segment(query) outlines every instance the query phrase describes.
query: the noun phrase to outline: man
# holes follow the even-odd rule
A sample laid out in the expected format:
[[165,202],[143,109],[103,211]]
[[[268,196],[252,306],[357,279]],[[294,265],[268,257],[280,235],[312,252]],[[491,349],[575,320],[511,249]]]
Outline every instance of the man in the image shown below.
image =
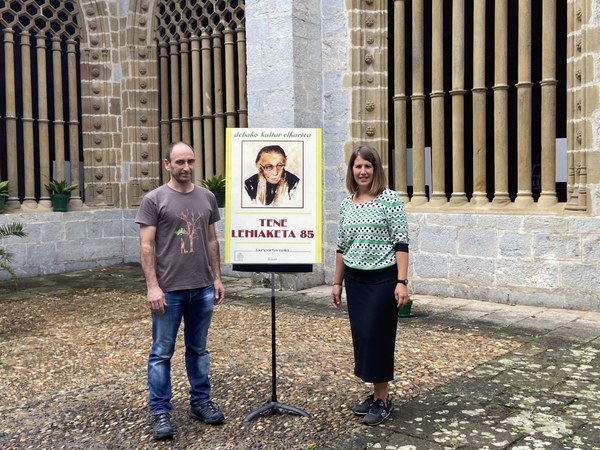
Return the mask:
[[277,145],[271,145],[262,148],[258,153],[255,162],[258,173],[246,179],[244,183],[246,192],[252,201],[265,206],[301,206],[302,202],[301,198],[292,205],[292,200],[301,180],[295,175],[285,169],[287,162],[287,157],[283,148]]
[[185,360],[187,374],[190,384],[189,396],[190,406],[189,417],[211,424],[220,424],[225,418],[210,399],[209,365],[209,353],[207,349],[207,337],[214,307],[224,300],[224,289],[221,279],[219,246],[214,223],[220,220],[216,199],[211,192],[193,183],[192,176],[195,159],[193,148],[182,142],[169,144],[166,152],[164,164],[171,177],[168,183],[153,190],[144,197],[137,212],[136,221],[140,226],[140,258],[147,285],[147,300],[152,316],[152,344],[148,364],[148,405],[152,414],[153,434],[155,439],[170,439],[174,433],[170,418],[172,390],[170,376],[171,358],[174,352],[177,334],[182,318],[184,322]]

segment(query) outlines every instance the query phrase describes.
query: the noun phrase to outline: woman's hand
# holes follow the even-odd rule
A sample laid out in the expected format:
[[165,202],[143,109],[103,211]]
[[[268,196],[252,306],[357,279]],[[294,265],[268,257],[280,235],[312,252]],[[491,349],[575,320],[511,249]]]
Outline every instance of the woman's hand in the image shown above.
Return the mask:
[[408,287],[402,283],[398,283],[395,289],[394,293],[398,308],[402,308],[405,305],[409,298]]
[[334,284],[332,288],[330,304],[335,308],[338,309],[341,307],[341,299],[343,287],[341,284]]

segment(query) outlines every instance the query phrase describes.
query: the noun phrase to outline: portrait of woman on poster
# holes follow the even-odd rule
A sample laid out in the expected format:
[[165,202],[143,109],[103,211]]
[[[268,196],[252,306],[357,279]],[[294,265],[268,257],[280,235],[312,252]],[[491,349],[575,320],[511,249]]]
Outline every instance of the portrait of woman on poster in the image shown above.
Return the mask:
[[244,182],[244,187],[248,197],[251,201],[251,206],[270,206],[274,207],[289,206],[302,206],[302,199],[299,190],[301,184],[298,176],[286,169],[288,158],[283,148],[278,145],[269,145],[260,149],[256,157],[255,164],[257,173],[247,178]]
[[364,382],[373,384],[373,388],[362,403],[352,406],[352,412],[361,417],[365,425],[378,425],[391,415],[392,401],[389,391],[389,382],[394,379],[394,357],[398,315],[398,311],[408,300],[408,226],[403,202],[396,192],[388,188],[380,157],[375,149],[362,145],[353,151],[348,164],[346,176],[346,187],[350,195],[341,202],[334,275],[331,296],[332,307],[340,308],[342,303],[342,289],[346,288],[346,296],[354,353],[354,374]]

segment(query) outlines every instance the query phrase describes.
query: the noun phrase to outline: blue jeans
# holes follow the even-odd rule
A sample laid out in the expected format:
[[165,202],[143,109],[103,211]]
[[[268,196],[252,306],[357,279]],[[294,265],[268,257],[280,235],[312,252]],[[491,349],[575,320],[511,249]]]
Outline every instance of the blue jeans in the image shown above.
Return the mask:
[[209,366],[210,360],[207,348],[207,337],[214,307],[214,287],[210,285],[202,288],[196,289],[165,292],[166,305],[164,315],[152,314],[152,344],[148,364],[148,385],[149,389],[148,404],[152,414],[166,413],[172,409],[171,362],[179,327],[183,317],[184,325],[185,361],[187,374],[190,385],[190,404],[197,405],[207,402],[210,398]]

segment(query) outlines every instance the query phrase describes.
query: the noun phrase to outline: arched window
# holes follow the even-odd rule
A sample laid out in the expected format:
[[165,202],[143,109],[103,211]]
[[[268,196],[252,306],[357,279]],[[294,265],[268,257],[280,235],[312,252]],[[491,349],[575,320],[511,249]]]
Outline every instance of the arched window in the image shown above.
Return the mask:
[[181,140],[190,143],[197,153],[195,172],[196,180],[225,173],[225,128],[230,127],[247,127],[245,24],[245,5],[243,0],[207,0],[194,2],[179,0],[175,1],[161,1],[157,4],[155,18],[155,31],[158,48],[160,90],[161,148],[165,148],[171,142]]
[[390,40],[390,146],[393,150],[390,160],[395,162],[393,175],[396,189],[412,199],[410,203],[440,205],[449,203],[481,206],[486,204],[548,207],[568,200],[567,183],[567,7],[564,1],[483,1],[447,2],[436,0],[390,1],[388,5]]
[[[83,160],[81,129],[79,42],[76,2],[57,0],[8,0],[0,3],[0,25],[3,41],[0,51],[0,59],[3,68],[0,73],[0,179],[8,179],[10,183],[10,195],[6,205],[10,209],[37,207],[38,203],[46,206],[50,206],[50,196],[44,187],[52,178],[82,185],[80,166]],[[81,200],[80,189],[72,191],[72,199]]]

